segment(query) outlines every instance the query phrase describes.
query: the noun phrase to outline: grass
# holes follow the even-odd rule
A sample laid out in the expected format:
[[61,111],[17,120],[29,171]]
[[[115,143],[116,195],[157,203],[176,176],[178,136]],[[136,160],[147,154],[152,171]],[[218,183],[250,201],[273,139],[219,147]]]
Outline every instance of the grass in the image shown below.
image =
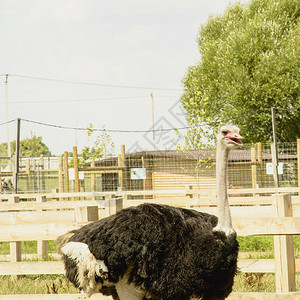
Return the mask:
[[[254,257],[263,259],[270,258],[268,259],[274,258],[274,250],[273,237],[270,236],[266,237],[262,237],[255,236],[251,237],[239,237],[238,239],[240,247],[240,252],[253,252],[253,253],[257,252],[260,254],[259,257]],[[295,258],[298,259],[300,258],[300,236],[294,236],[294,250]],[[253,257],[249,257],[247,258],[251,258]]]
[[[11,294],[51,294],[78,293],[78,290],[66,279],[64,275],[29,275],[25,276],[21,276],[16,282],[11,280],[10,276],[0,276],[0,295]],[[235,278],[235,282],[233,288],[233,292],[276,292],[275,281],[275,274],[251,273],[245,273],[247,274],[240,273]],[[296,274],[296,280],[297,290],[300,290],[300,274]]]
[[[21,244],[22,254],[37,254],[37,241],[22,241]],[[0,242],[0,255],[10,254],[10,246],[9,242]],[[48,241],[47,244],[48,252],[51,253],[55,253],[56,251],[56,246],[54,241]]]
[[[17,281],[12,281],[10,276],[0,276],[0,294],[35,294],[58,293],[78,293],[78,290],[66,279],[64,275],[27,275],[25,276],[20,276]],[[240,273],[236,276],[233,288],[233,292],[275,292],[275,275],[271,273]],[[249,253],[247,258],[274,258],[273,251],[273,237],[239,237],[240,251]],[[31,254],[37,254],[37,245],[36,241],[28,241],[26,242],[22,242],[22,253]],[[295,236],[294,240],[295,258],[300,258],[300,236]],[[0,255],[9,254],[9,243],[5,242],[0,242]],[[48,253],[56,252],[56,249],[54,241],[48,241]],[[296,276],[296,282],[297,290],[300,291],[300,272]]]
[[274,292],[276,291],[275,282],[275,276],[274,274],[252,273],[247,273],[245,274],[241,273],[236,276],[233,288],[234,293],[235,292]]
[[[235,278],[235,280],[233,288],[233,292],[264,292],[275,293],[276,291],[275,278],[275,274],[271,273],[239,273]],[[300,275],[298,272],[296,275],[296,288],[298,292],[300,289]]]
[[78,293],[78,289],[77,289],[68,281],[64,275],[28,275],[26,276],[20,276],[17,281],[13,281],[10,276],[0,276],[0,295],[13,294],[53,294]]

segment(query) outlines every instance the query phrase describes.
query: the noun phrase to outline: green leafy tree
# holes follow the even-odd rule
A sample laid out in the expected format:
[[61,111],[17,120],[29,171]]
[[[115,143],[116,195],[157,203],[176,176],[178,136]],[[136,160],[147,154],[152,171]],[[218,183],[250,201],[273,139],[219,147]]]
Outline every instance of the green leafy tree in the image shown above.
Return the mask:
[[24,157],[38,157],[43,154],[45,156],[51,156],[51,152],[46,144],[42,142],[42,137],[40,136],[36,136],[35,134],[31,134],[31,138],[26,138],[20,141],[20,148],[21,156]]
[[0,157],[7,157],[8,155],[8,150],[7,143],[3,143],[1,144],[0,145]]
[[[111,156],[115,154],[115,145],[111,137],[106,131],[104,126],[103,125],[103,130],[100,135],[98,135],[94,141],[91,146],[84,146],[82,150],[81,156],[79,160],[79,165],[82,166],[87,162],[91,161],[93,159],[97,159],[106,157]],[[91,122],[87,128],[87,133],[89,138],[93,135],[95,131],[93,128],[94,127],[92,123]]]
[[183,80],[184,90],[182,97],[182,103],[188,115],[188,121],[194,129],[189,133],[195,137],[197,143],[201,140],[211,140],[211,135],[203,132],[203,125],[212,128],[218,124],[234,118],[233,122],[240,126],[247,142],[269,141],[272,135],[271,116],[271,107],[282,108],[276,111],[277,133],[280,141],[293,141],[300,136],[300,84],[300,24],[299,20],[300,12],[300,0],[254,0],[248,3],[237,3],[232,5],[221,15],[210,17],[207,23],[200,28],[198,39],[199,49],[201,56],[199,63],[189,68]]
[[[36,134],[31,133],[31,137],[26,138],[20,141],[20,156],[23,157],[38,157],[42,154],[45,156],[51,156],[51,152],[46,144],[42,142],[42,137],[40,136],[36,136]],[[7,157],[8,150],[7,143],[2,143],[0,146],[0,156],[5,157]],[[16,142],[15,140],[11,142],[11,150],[12,154],[14,154],[16,150]]]
[[211,168],[215,164],[212,161],[215,152],[207,150],[212,150],[214,146],[211,142],[213,138],[212,132],[206,127],[199,127],[193,126],[187,133],[184,137],[181,143],[176,143],[176,149],[188,158],[192,158],[196,160],[196,163],[193,168],[186,168],[186,166],[182,166],[181,168],[184,173],[194,176],[197,180],[197,188],[200,188],[200,182],[201,180],[200,175],[204,173],[206,170]]

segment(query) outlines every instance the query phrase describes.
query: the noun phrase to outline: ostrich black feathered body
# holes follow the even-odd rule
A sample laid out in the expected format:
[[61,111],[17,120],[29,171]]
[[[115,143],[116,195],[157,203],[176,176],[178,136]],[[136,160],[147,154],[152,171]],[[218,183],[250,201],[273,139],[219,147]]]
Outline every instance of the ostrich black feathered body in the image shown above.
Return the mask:
[[[235,232],[228,237],[221,231],[212,231],[219,219],[215,216],[193,210],[155,204],[143,204],[138,206],[125,209],[114,215],[89,224],[73,232],[69,242],[79,242],[87,244],[90,251],[96,259],[104,262],[108,270],[104,275],[105,279],[95,275],[98,281],[115,283],[126,274],[128,281],[146,291],[148,299],[158,299],[181,300],[188,299],[192,296],[207,299],[225,299],[232,290],[233,280],[237,267],[238,244]],[[63,259],[65,264],[67,276],[74,284],[78,286],[76,277],[77,265],[72,259],[64,254]],[[115,299],[118,299],[115,292],[104,284],[100,292],[113,295]]]

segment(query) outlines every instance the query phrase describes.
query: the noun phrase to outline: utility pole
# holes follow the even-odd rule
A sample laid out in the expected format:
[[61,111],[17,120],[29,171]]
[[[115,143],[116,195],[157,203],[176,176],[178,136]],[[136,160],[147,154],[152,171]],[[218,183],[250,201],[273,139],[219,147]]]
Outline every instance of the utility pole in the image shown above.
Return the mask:
[[151,95],[152,105],[152,125],[153,141],[153,148],[154,152],[156,150],[155,143],[155,134],[154,119],[154,102],[153,93],[149,94]]
[[273,106],[271,109],[272,123],[273,141],[271,150],[272,154],[273,172],[275,187],[279,187],[280,186],[278,172],[278,159],[277,142],[276,123],[275,109]]
[[6,108],[6,112],[7,130],[7,141],[8,151],[9,163],[8,163],[10,170],[11,168],[11,152],[10,135],[9,117],[9,113],[8,96],[8,74],[6,74],[5,85],[5,90]]

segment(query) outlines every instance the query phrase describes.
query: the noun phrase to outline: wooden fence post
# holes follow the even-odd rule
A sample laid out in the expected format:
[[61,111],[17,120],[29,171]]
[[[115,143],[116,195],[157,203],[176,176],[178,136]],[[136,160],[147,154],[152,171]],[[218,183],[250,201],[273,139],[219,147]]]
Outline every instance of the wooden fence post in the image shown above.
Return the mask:
[[[295,274],[295,261],[294,257],[293,236],[291,235],[281,235],[279,236],[274,236],[274,243],[275,265],[276,289],[276,293],[286,293],[296,291]],[[291,198],[291,194],[276,194],[272,196],[273,198],[273,202],[274,212],[276,217],[293,217]]]
[[[16,241],[14,242],[10,242],[10,248],[11,262],[18,262],[22,260],[21,257],[21,243],[20,241]],[[12,203],[19,203],[19,197],[14,196],[10,197],[12,196],[9,197],[9,202]],[[16,280],[20,277],[17,275],[11,275],[11,279],[14,280]]]
[[36,165],[36,161],[34,158],[32,167],[33,179],[33,190],[36,191],[38,190],[37,183],[37,176]]
[[[56,197],[55,193],[56,195],[59,191],[59,189],[52,189],[52,195],[53,193],[52,198],[53,201],[57,201],[61,199],[57,197]],[[44,202],[46,201],[41,201]]]
[[[74,167],[75,183],[75,192],[80,192],[79,174],[78,157],[77,150],[77,146],[74,146],[73,149],[73,155]],[[76,197],[76,200],[80,200],[80,197]]]
[[[256,151],[255,147],[251,147],[251,162],[252,178],[252,188],[255,189],[257,188],[257,173],[256,156]],[[253,192],[253,196],[256,196],[255,192],[254,194]]]
[[75,210],[75,216],[76,222],[86,222],[95,221],[99,220],[98,206],[86,206],[84,207],[76,207]]
[[121,153],[122,154],[118,155],[118,167],[121,167],[125,169],[123,169],[118,171],[118,190],[120,190],[122,191],[126,189],[125,185],[126,181],[125,177],[126,175],[125,166],[126,168],[125,155],[125,145],[121,145]]
[[27,191],[28,193],[31,189],[31,181],[30,166],[30,159],[28,159],[30,158],[26,159],[26,170],[27,186]]
[[[37,241],[37,250],[38,258],[44,260],[46,259],[48,255],[47,250],[47,241],[41,240],[39,241]],[[36,199],[37,202],[45,202],[47,201],[46,196],[37,196]]]
[[118,212],[122,209],[123,209],[123,198],[115,198],[115,195],[110,195],[106,197],[105,201],[105,205],[106,215],[109,216],[114,214]]
[[[96,191],[96,177],[95,173],[91,173],[91,191],[94,192]],[[92,158],[91,167],[94,168],[95,166],[95,158]],[[92,200],[95,200],[95,196],[92,196]]]
[[68,163],[68,153],[66,150],[64,153],[64,177],[65,181],[63,182],[65,182],[64,189],[65,192],[69,192],[69,180]]
[[[143,179],[143,184],[144,190],[153,190],[152,173],[153,175],[152,166],[152,162],[148,161],[150,160],[149,157],[145,157],[143,156],[141,157],[142,161],[142,168],[145,168],[146,173],[146,177],[147,178]],[[154,199],[153,195],[146,195],[145,194],[144,199]]]
[[62,156],[59,156],[58,159],[58,168],[59,184],[59,192],[63,193],[63,160]]
[[190,185],[186,187],[186,197],[188,198],[187,201],[188,202],[186,206],[187,208],[191,208],[192,200],[193,197],[194,199],[194,195],[192,191],[193,191],[193,185]]
[[257,145],[257,161],[259,165],[259,170],[260,178],[259,183],[260,181],[260,187],[264,187],[264,180],[263,163],[262,147],[262,143],[260,142],[258,142]]
[[257,144],[257,160],[260,165],[262,165],[263,161],[262,152],[262,144],[263,143],[259,142]]
[[42,192],[45,192],[46,188],[45,179],[45,175],[44,171],[45,167],[44,162],[44,156],[45,155],[41,154],[40,159],[41,173],[40,171],[41,177],[41,182],[42,188],[41,186]]

